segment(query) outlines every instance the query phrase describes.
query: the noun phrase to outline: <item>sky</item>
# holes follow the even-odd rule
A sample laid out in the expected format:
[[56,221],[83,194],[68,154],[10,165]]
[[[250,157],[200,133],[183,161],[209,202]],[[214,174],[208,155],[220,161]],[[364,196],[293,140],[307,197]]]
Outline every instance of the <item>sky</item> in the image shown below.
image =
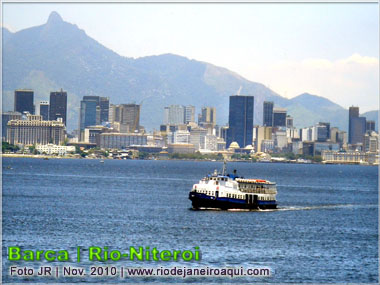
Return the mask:
[[346,108],[353,105],[360,107],[361,113],[379,108],[379,8],[377,3],[304,3],[298,4],[294,3],[202,4],[180,4],[84,3],[80,4],[66,3],[3,3],[3,26],[14,32],[30,27],[44,24],[52,11],[58,12],[65,21],[75,24],[100,43],[123,56],[136,58],[145,56],[172,53],[230,69],[251,81],[262,83],[283,97],[292,98],[305,92],[325,97]]

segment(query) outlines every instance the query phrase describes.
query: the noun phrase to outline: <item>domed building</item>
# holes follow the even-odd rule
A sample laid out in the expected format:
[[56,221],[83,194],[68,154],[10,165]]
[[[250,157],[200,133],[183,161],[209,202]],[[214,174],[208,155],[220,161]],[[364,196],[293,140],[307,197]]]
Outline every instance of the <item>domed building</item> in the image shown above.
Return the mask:
[[240,149],[240,148],[239,144],[235,141],[231,143],[229,147],[230,150]]

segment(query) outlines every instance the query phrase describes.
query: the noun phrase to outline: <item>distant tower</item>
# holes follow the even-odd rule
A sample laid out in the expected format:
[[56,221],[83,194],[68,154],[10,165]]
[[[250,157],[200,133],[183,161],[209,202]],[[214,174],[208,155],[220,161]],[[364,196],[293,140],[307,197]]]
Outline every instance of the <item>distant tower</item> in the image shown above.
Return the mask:
[[181,105],[172,105],[168,107],[165,107],[164,112],[164,124],[175,125],[180,125],[185,123],[185,107]]
[[359,117],[359,107],[353,107],[353,106],[349,108],[349,136],[348,141],[349,139],[349,144],[353,144],[362,143],[363,141],[363,136],[365,132],[366,128],[366,118],[364,117]]
[[195,107],[191,105],[187,105],[189,106],[185,106],[185,123],[187,124],[191,122],[195,122]]
[[99,124],[100,114],[99,115],[100,110],[99,105],[99,96],[84,96],[81,102],[80,103],[80,117],[79,128],[82,132],[86,127],[90,126],[94,126]]
[[39,113],[42,117],[43,120],[49,120],[49,102],[45,101],[41,101],[39,105]]
[[269,101],[264,101],[263,106],[263,126],[267,126],[269,127],[273,126],[273,109],[274,103]]
[[371,120],[367,120],[369,121],[366,121],[366,131],[375,131],[375,121]]
[[57,118],[62,118],[64,125],[66,125],[67,111],[67,92],[66,92],[61,89],[60,91],[54,92],[50,92],[50,103],[49,116],[49,120],[57,120]]
[[280,108],[274,108],[273,111],[273,127],[286,127],[286,119],[287,113],[286,109]]
[[246,96],[234,95],[230,96],[229,109],[229,127],[227,133],[227,140],[226,147],[228,148],[232,142],[237,142],[241,148],[252,144],[253,136],[253,129],[254,107],[254,96]]
[[100,114],[100,123],[107,122],[108,122],[109,114],[109,98],[107,97],[101,97],[99,98]]
[[216,124],[216,108],[214,107],[204,107],[201,109],[201,113],[199,117],[199,121],[198,124],[206,128],[213,128]]
[[30,114],[34,114],[34,92],[33,90],[25,89],[24,90],[20,89],[19,90],[15,90],[14,97],[14,111],[16,112],[20,112],[21,114],[24,112],[29,112]]

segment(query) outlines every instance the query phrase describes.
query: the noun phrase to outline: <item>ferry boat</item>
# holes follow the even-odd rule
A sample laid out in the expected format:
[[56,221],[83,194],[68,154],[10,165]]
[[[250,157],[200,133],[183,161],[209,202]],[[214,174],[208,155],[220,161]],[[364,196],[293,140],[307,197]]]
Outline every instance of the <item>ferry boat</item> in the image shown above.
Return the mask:
[[192,189],[189,194],[189,198],[192,202],[193,209],[206,208],[218,208],[223,210],[232,209],[247,209],[251,210],[256,209],[277,209],[276,194],[277,194],[276,183],[261,179],[248,179],[237,176],[235,169],[233,174],[226,174],[226,162],[224,162],[222,173],[218,173],[216,169],[214,173],[203,178],[196,184],[194,184]]

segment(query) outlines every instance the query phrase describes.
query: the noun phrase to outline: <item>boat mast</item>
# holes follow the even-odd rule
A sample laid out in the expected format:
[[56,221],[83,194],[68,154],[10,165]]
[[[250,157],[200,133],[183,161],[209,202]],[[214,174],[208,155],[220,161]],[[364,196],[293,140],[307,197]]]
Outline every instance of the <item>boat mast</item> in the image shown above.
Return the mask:
[[222,173],[223,176],[227,175],[226,174],[226,159],[224,159]]

